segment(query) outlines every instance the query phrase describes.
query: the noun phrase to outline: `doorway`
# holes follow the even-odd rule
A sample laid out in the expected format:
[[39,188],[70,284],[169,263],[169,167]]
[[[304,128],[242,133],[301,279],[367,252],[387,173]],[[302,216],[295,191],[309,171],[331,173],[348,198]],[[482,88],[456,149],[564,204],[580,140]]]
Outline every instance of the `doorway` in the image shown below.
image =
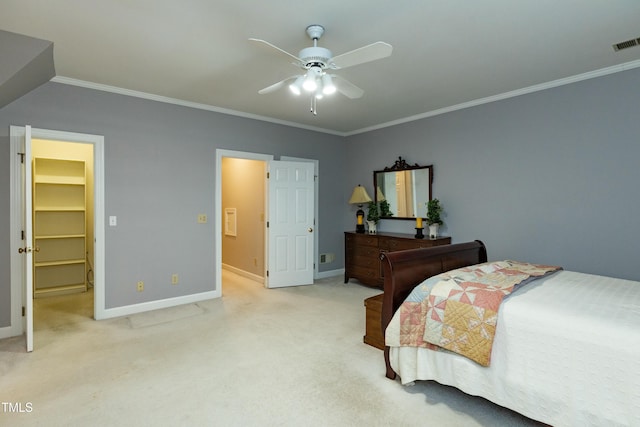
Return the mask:
[[95,235],[94,224],[94,144],[32,138],[31,161],[34,179],[32,192],[33,246],[35,250],[33,284],[34,306],[34,331],[49,329],[56,330],[76,316],[94,318],[94,278],[95,252],[92,243]]
[[[232,234],[237,234],[237,228],[235,233],[229,229],[231,225],[227,221],[234,221],[237,226],[237,217],[231,218],[224,210],[228,208],[232,209],[238,206],[223,205],[223,196],[225,185],[223,181],[226,174],[227,179],[232,179],[235,174],[230,168],[238,165],[232,163],[239,161],[249,161],[257,169],[260,164],[265,165],[274,158],[270,155],[217,149],[216,152],[216,172],[215,205],[217,208],[215,226],[216,224],[215,243],[216,282],[221,296],[223,291],[222,278],[223,263],[227,260],[229,254],[225,255],[223,251],[223,240],[225,239],[229,241],[235,238]],[[251,197],[252,193],[260,193],[263,198],[262,214],[266,209],[264,199],[267,189],[263,187],[261,188],[252,188],[251,192],[243,191],[242,198]],[[240,274],[246,277],[264,283],[264,274]],[[260,262],[264,265],[266,256],[266,247],[263,242],[262,260],[255,261]],[[236,269],[231,268],[236,274],[240,273],[244,273],[240,268]],[[230,174],[224,173],[225,164],[227,168],[226,172],[233,172]],[[252,257],[249,257],[249,264],[253,263]],[[257,179],[250,180],[255,184]],[[227,192],[231,191],[227,187]],[[262,234],[264,237],[264,230]]]
[[[217,207],[215,226],[215,244],[216,282],[222,295],[223,238],[227,237],[225,233],[234,234],[229,229],[231,218],[238,222],[237,211],[233,210],[234,206],[223,206],[223,160],[228,159],[239,159],[252,160],[266,166],[266,171],[271,171],[273,167],[280,168],[274,175],[284,177],[280,171],[287,171],[297,178],[282,187],[274,189],[272,185],[276,180],[272,178],[256,185],[263,188],[251,188],[243,193],[248,197],[260,190],[264,199],[262,212],[268,212],[266,223],[264,218],[259,218],[265,238],[262,272],[265,287],[295,286],[312,283],[317,274],[317,239],[315,218],[317,218],[317,161],[310,160],[289,161],[285,167],[286,161],[275,161],[271,155],[216,149],[216,170],[215,203]],[[283,212],[281,208],[291,210],[286,216],[291,221],[298,220],[294,227],[289,227],[277,220],[280,225],[285,225],[287,235],[275,235],[277,228],[268,226],[269,218],[275,218],[276,213]],[[284,198],[279,195],[292,195],[296,201],[306,200],[306,204],[286,204]],[[245,260],[251,264],[261,262],[245,255]],[[301,276],[308,276],[308,279],[299,280]],[[227,214],[224,208],[231,208]],[[254,221],[260,213],[254,214]],[[305,186],[295,188],[296,184]],[[302,226],[303,231],[296,230]]]
[[[96,320],[106,318],[105,299],[105,278],[104,267],[105,263],[104,220],[104,136],[34,128],[27,126],[10,126],[10,193],[11,215],[10,221],[11,237],[10,242],[11,264],[11,325],[2,337],[25,335],[27,351],[33,351],[33,253],[38,254],[33,250],[31,236],[33,219],[31,206],[32,196],[31,162],[25,157],[31,158],[32,139],[86,144],[93,147],[93,201],[89,207],[93,212],[93,236],[85,241],[93,262],[91,267],[93,286],[93,310],[92,315]],[[50,194],[49,200],[57,200],[56,192]]]
[[248,278],[257,283],[265,283],[265,269],[266,199],[266,180],[267,162],[259,160],[231,157],[223,157],[222,162],[222,195],[221,214],[223,222],[222,239],[222,268]]

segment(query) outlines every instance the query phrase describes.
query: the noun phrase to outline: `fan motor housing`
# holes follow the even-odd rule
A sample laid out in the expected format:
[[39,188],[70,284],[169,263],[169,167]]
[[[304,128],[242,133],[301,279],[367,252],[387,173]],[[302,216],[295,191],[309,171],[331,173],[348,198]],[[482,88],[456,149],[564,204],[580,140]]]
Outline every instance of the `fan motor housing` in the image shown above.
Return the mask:
[[332,57],[331,51],[325,48],[319,47],[309,47],[301,50],[298,56],[304,64],[305,68],[309,68],[313,66],[318,66],[323,69],[328,68],[329,61]]

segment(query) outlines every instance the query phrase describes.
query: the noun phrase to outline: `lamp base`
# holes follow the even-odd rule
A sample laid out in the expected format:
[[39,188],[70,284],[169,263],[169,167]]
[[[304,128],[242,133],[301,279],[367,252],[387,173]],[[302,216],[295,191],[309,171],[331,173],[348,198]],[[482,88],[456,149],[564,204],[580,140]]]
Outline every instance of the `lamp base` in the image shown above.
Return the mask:
[[423,239],[425,237],[423,233],[423,228],[416,228],[416,235],[414,237],[417,239]]
[[358,205],[359,209],[356,213],[357,221],[356,229],[356,233],[365,233],[364,217],[365,213],[362,209],[362,204]]

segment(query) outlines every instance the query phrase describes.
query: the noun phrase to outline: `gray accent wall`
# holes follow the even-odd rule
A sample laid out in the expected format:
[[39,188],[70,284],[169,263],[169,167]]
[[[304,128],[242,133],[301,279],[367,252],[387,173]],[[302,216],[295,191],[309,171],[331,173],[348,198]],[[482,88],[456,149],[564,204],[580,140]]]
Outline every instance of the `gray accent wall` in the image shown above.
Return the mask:
[[[105,216],[117,215],[118,225],[105,229],[106,309],[215,290],[219,285],[215,283],[214,220],[219,211],[214,205],[216,148],[270,154],[277,159],[284,155],[318,160],[321,175],[319,189],[320,205],[318,223],[320,252],[333,252],[343,245],[343,223],[336,223],[336,206],[345,206],[342,192],[347,167],[344,155],[344,141],[341,137],[249,119],[56,83],[47,83],[0,110],[0,186],[0,194],[4,201],[0,208],[0,328],[10,324],[9,181],[9,125],[28,125],[38,128],[103,135],[105,148]],[[208,214],[209,222],[204,225],[196,222],[198,213]],[[180,285],[170,286],[171,273],[179,273]],[[145,282],[145,292],[137,292],[135,284],[141,279]],[[328,270],[336,269],[335,263],[320,266]]]
[[[31,125],[37,128],[105,135],[106,216],[117,215],[118,227],[106,229],[106,309],[217,289],[214,266],[214,217],[220,210],[214,204],[216,148],[319,160],[319,253],[336,253],[336,262],[319,265],[322,272],[344,267],[343,231],[355,229],[355,207],[346,204],[354,185],[363,184],[372,195],[373,171],[389,166],[400,156],[411,163],[434,164],[434,195],[442,201],[445,211],[443,232],[458,242],[480,239],[486,243],[490,259],[511,259],[560,265],[569,270],[640,280],[640,272],[636,268],[640,245],[638,221],[640,170],[637,166],[640,155],[640,95],[640,70],[635,69],[344,138],[228,115],[49,82],[0,110],[0,174],[0,248],[0,328],[10,324],[9,184],[9,125]],[[412,221],[383,221],[378,230],[414,233]],[[180,286],[161,285],[174,273],[180,274]],[[204,226],[196,223],[197,213],[206,213],[211,220]],[[135,291],[136,281],[145,280],[145,293]]]
[[[366,184],[370,195],[373,188],[372,171],[391,165],[400,155],[411,163],[434,164],[434,196],[441,200],[446,214],[444,233],[457,242],[479,239],[486,243],[490,260],[509,259],[560,265],[569,270],[639,280],[640,234],[639,215],[640,207],[640,121],[637,116],[640,109],[640,70],[636,69],[537,92],[350,137],[346,144],[349,163],[348,182]],[[414,232],[414,222],[385,220],[379,224],[378,231]],[[354,212],[348,211],[347,220],[354,224]]]

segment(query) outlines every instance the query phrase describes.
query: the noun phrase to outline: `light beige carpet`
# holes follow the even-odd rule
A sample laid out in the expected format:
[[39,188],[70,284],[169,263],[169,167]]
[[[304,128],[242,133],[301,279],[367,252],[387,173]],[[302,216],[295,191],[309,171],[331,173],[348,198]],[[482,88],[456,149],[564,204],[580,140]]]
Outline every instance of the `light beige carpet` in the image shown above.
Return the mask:
[[412,388],[384,378],[384,363],[381,351],[362,343],[365,322],[364,299],[380,292],[354,283],[342,284],[342,277],[323,280],[309,286],[268,290],[255,283],[225,271],[222,298],[158,313],[100,321],[91,320],[91,295],[60,297],[36,301],[35,352],[26,355],[22,336],[0,341],[0,401],[31,407],[29,412],[14,413],[0,408],[0,426],[466,426],[532,426],[538,424],[520,415],[454,389],[431,382],[419,382]]
[[178,306],[172,307],[140,313],[128,316],[129,321],[132,328],[140,328],[152,326],[184,319],[186,318],[203,314],[204,310],[196,304],[185,304]]

